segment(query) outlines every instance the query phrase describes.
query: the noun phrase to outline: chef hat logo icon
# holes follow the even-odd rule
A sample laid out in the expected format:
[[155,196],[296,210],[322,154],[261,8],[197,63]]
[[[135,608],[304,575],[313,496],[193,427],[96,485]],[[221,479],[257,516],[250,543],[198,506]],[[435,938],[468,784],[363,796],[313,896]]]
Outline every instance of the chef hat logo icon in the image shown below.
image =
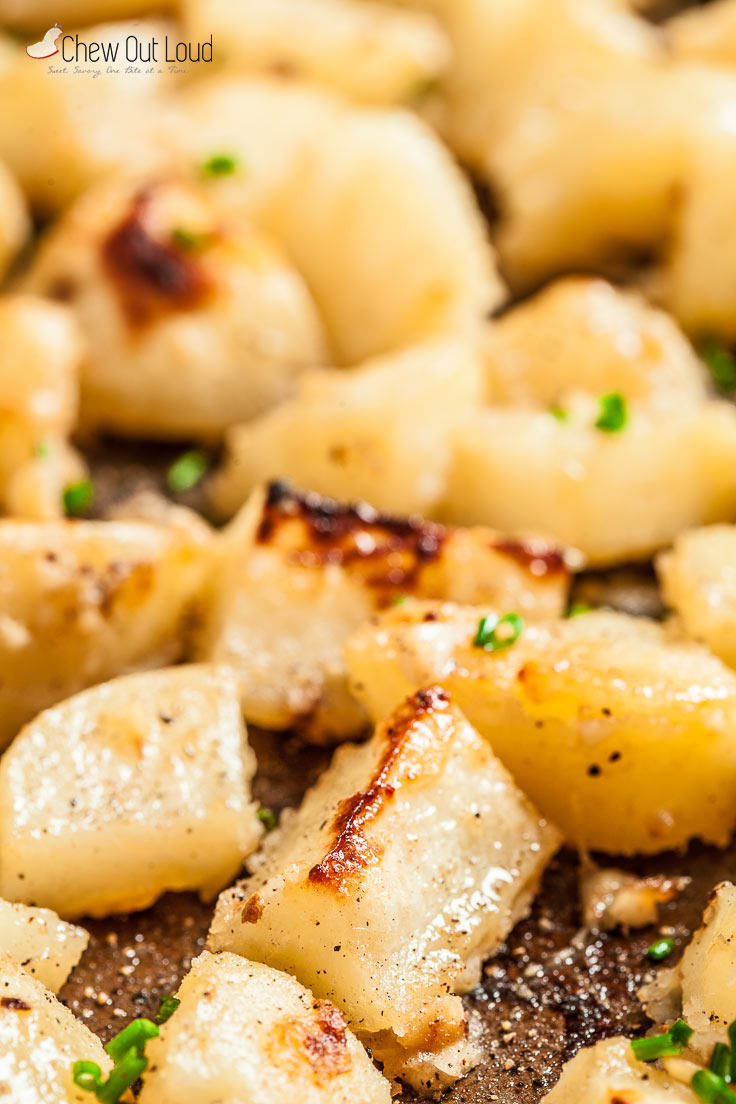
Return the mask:
[[57,23],[46,32],[42,39],[26,47],[26,52],[28,56],[34,59],[42,59],[51,57],[58,53],[57,41],[62,34],[62,28]]

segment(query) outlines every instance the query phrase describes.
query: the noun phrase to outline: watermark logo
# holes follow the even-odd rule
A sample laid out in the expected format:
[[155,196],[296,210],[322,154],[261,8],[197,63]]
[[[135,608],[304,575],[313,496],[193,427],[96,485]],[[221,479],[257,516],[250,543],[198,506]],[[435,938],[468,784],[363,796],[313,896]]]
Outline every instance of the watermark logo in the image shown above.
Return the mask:
[[59,53],[57,42],[62,34],[62,28],[57,23],[47,31],[41,40],[26,47],[26,52],[28,56],[34,59],[45,59],[53,56]]

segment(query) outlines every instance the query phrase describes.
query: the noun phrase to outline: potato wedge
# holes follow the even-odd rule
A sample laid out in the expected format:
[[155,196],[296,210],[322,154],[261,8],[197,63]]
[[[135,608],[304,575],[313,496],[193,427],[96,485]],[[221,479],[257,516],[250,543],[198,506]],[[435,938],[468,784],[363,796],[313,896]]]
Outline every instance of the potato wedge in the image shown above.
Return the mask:
[[21,732],[0,762],[0,892],[10,900],[52,907],[64,917],[99,916],[146,907],[167,890],[197,889],[204,898],[210,897],[238,872],[244,857],[256,848],[262,830],[249,794],[256,761],[248,746],[241,718],[236,677],[230,669],[192,665],[127,676],[88,690],[41,714]]
[[345,1022],[343,1014],[327,1001],[317,999],[289,975],[231,953],[211,954],[205,951],[192,964],[177,993],[180,1004],[174,1016],[163,1025],[160,1037],[148,1043],[149,1070],[145,1076],[139,1104],[209,1104],[216,1099],[244,1104],[281,1104],[290,1099],[305,1104],[391,1104],[389,1083],[381,1076]]
[[320,319],[303,279],[276,247],[244,217],[231,214],[224,222],[203,185],[161,178],[154,181],[105,183],[90,191],[50,229],[24,279],[24,286],[38,293],[66,300],[77,315],[88,346],[81,374],[83,424],[132,436],[217,438],[227,426],[250,419],[291,394],[304,368],[329,361]]
[[90,685],[130,670],[172,663],[182,656],[189,622],[195,616],[210,561],[210,538],[178,527],[138,522],[59,521],[34,522],[6,519],[0,525],[0,746],[8,742],[22,725],[42,709]]
[[181,116],[169,139],[183,163],[200,165],[220,149],[231,153],[248,171],[212,184],[223,210],[247,211],[284,247],[311,289],[338,364],[348,365],[450,332],[471,330],[504,295],[481,215],[465,178],[435,135],[418,118],[405,111],[358,108],[309,86],[269,80],[224,78],[192,86],[179,100]]
[[442,1088],[477,1062],[478,1052],[459,996],[477,983],[483,958],[492,953],[529,906],[542,871],[558,843],[558,834],[537,813],[443,691],[433,688],[417,692],[380,725],[369,743],[339,748],[330,766],[299,807],[267,840],[262,860],[253,876],[220,895],[208,942],[210,949],[232,950],[287,971],[343,1010],[351,1027],[381,1061],[389,1076],[400,1076],[425,1093]]
[[665,602],[674,610],[688,635],[704,643],[729,666],[736,666],[736,526],[715,525],[688,531],[679,535],[671,550],[661,553],[657,559],[657,571]]
[[[608,564],[647,557],[690,525],[732,518],[736,507],[736,415],[731,405],[711,398],[703,367],[672,320],[637,296],[622,293],[600,280],[562,280],[489,326],[484,347],[489,406],[458,421],[453,434],[454,453],[442,515],[457,524],[489,524],[510,532],[528,525],[582,551],[591,564]],[[600,428],[603,395],[620,395],[625,405],[623,420],[611,428]]]
[[592,612],[568,620],[526,626],[514,644],[491,653],[473,645],[482,615],[494,613],[487,609],[418,603],[384,612],[347,643],[345,653],[352,689],[374,718],[383,716],[415,687],[438,681],[483,735],[519,785],[574,846],[622,854],[653,853],[681,846],[694,837],[725,846],[736,821],[736,675],[698,644],[676,640],[660,624],[616,613]]
[[58,992],[81,957],[89,942],[89,934],[85,929],[62,921],[51,909],[33,908],[0,900],[0,947],[3,954],[8,955],[30,975],[34,977],[54,993]]
[[211,489],[214,508],[225,517],[235,512],[259,483],[285,477],[322,494],[347,500],[361,498],[387,513],[430,513],[444,495],[449,465],[451,428],[479,401],[481,387],[480,364],[472,344],[450,337],[372,360],[349,372],[312,373],[301,378],[297,395],[277,408],[250,423],[231,429],[226,436],[227,455],[223,466],[214,478]]
[[30,976],[7,955],[0,953],[0,1083],[8,1100],[18,1104],[89,1104],[89,1094],[75,1086],[72,1080],[72,1066],[75,1061],[88,1060],[96,1063],[106,1073],[112,1065],[98,1038],[63,1005],[38,981]]
[[415,517],[402,519],[383,516],[364,503],[348,506],[312,493],[302,494],[281,483],[273,483],[265,490],[259,489],[226,531],[213,611],[198,642],[196,658],[233,665],[241,679],[245,719],[268,729],[297,729],[314,742],[331,742],[359,734],[367,725],[366,713],[348,690],[342,654],[343,643],[377,609],[414,597],[432,597],[518,609],[531,619],[559,616],[564,609],[569,578],[565,552],[544,539],[513,540],[487,529],[452,529]]
[[387,3],[375,3],[364,0],[270,0],[266,5],[259,0],[185,0],[183,7],[184,26],[193,41],[212,37],[219,64],[242,73],[274,73],[324,84],[361,103],[381,105],[410,100],[437,79],[446,67],[450,57],[450,46],[438,23],[424,12],[404,12]]
[[678,1081],[651,1063],[640,1062],[634,1057],[629,1039],[615,1036],[583,1049],[563,1067],[562,1075],[556,1086],[543,1098],[544,1104],[610,1104],[616,1101],[644,1104],[698,1104],[698,1099],[689,1086]]

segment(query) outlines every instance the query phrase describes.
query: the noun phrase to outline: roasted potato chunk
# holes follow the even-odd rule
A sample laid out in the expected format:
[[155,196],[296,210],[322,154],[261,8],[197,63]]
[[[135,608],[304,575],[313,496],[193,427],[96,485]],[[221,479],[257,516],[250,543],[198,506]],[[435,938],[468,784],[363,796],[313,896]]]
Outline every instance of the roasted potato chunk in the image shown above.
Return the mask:
[[62,493],[64,486],[84,475],[84,464],[68,444],[68,437],[75,426],[78,412],[79,372],[83,350],[81,334],[71,313],[63,307],[33,296],[7,295],[0,298],[0,331],[4,335],[0,353],[0,506],[4,512],[27,517],[59,517],[63,511]]
[[616,1101],[644,1104],[698,1104],[698,1098],[690,1088],[650,1063],[639,1062],[632,1052],[630,1039],[615,1036],[583,1049],[564,1066],[560,1080],[553,1090],[543,1098],[545,1104],[610,1104]]
[[84,929],[61,920],[53,911],[41,908],[33,908],[0,900],[0,945],[3,954],[8,955],[28,973],[53,992],[58,992],[72,970],[79,961],[89,941],[89,933]]
[[199,607],[199,597],[210,562],[210,538],[178,527],[138,522],[59,521],[37,522],[0,519],[0,744],[6,744],[24,723],[42,709],[90,685],[127,671],[174,662],[182,656],[188,625]]
[[695,1033],[689,1044],[705,1061],[709,1061],[714,1044],[726,1040],[726,1028],[736,1019],[736,888],[731,882],[723,882],[713,890],[700,927],[695,933],[673,973],[681,990],[682,1016]]
[[231,429],[226,436],[227,453],[225,463],[214,479],[211,490],[215,510],[226,516],[234,513],[256,486],[269,479],[288,478],[322,494],[348,500],[361,497],[383,511],[394,513],[430,513],[444,494],[450,459],[450,430],[479,398],[481,388],[480,365],[473,346],[451,337],[372,360],[349,372],[317,372],[301,378],[297,395],[277,408],[250,423]]
[[[508,313],[488,330],[484,348],[489,406],[458,420],[453,432],[454,462],[450,469],[443,516],[458,524],[489,524],[510,532],[530,526],[582,551],[591,564],[608,564],[647,557],[689,525],[731,518],[736,508],[736,413],[731,405],[711,398],[702,364],[673,322],[637,296],[621,293],[601,280],[578,279],[561,281]],[[605,420],[605,405],[612,397],[623,406],[620,420],[612,423]]]
[[262,860],[252,877],[221,894],[209,938],[209,948],[232,950],[287,971],[344,1011],[349,1024],[382,1062],[389,1076],[399,1075],[423,1091],[441,1088],[475,1063],[478,1055],[459,996],[477,983],[483,958],[495,950],[518,919],[527,912],[541,872],[559,842],[557,832],[540,817],[443,691],[433,688],[419,691],[378,727],[370,743],[338,749],[330,766],[294,813],[267,839]]
[[275,246],[245,219],[231,215],[224,224],[203,187],[163,179],[155,183],[105,184],[88,193],[51,229],[25,279],[25,286],[44,295],[63,295],[77,315],[89,346],[82,368],[82,423],[135,436],[174,437],[217,437],[229,425],[249,419],[291,394],[302,369],[328,361],[320,320],[304,282]]
[[238,872],[244,857],[256,848],[262,830],[249,794],[256,761],[247,743],[240,713],[237,678],[229,669],[193,665],[127,676],[88,690],[43,713],[22,730],[0,763],[0,892],[10,900],[46,905],[67,917],[107,914],[145,908],[167,890],[197,889],[204,898],[210,897]]
[[342,1012],[327,1001],[317,999],[289,975],[231,953],[213,954],[204,951],[192,964],[177,993],[180,1004],[174,1016],[162,1026],[161,1036],[148,1045],[149,1068],[140,1097],[141,1104],[209,1104],[216,1099],[248,1104],[280,1104],[291,1099],[307,1104],[391,1104],[390,1084],[380,1075],[345,1022]]
[[22,1104],[89,1104],[89,1094],[75,1086],[72,1080],[72,1066],[76,1060],[94,1061],[103,1071],[108,1071],[111,1063],[98,1038],[63,1005],[38,981],[30,976],[7,955],[0,953],[0,1085],[9,1102]]
[[727,664],[736,667],[736,526],[718,525],[689,531],[679,535],[671,550],[660,554],[657,560],[657,570],[664,599],[677,614],[687,634],[704,643]]
[[706,6],[689,8],[666,22],[665,30],[670,48],[679,56],[717,65],[736,66],[736,3],[732,0],[716,0]]
[[234,665],[241,679],[245,719],[270,729],[298,729],[317,743],[353,737],[367,726],[366,713],[348,690],[342,654],[343,643],[377,609],[414,597],[442,598],[518,609],[531,619],[558,616],[564,608],[569,576],[564,550],[542,539],[514,540],[488,529],[451,529],[414,516],[402,519],[383,516],[365,503],[348,506],[315,494],[301,494],[280,483],[272,483],[265,492],[259,489],[227,531],[212,614],[198,643],[198,658]]
[[736,675],[699,645],[675,639],[660,624],[616,613],[592,612],[567,620],[525,627],[515,642],[491,635],[489,650],[475,645],[481,616],[496,617],[488,609],[421,603],[385,612],[346,643],[345,654],[354,694],[366,704],[373,718],[384,716],[410,690],[436,680],[447,690],[541,812],[560,827],[571,845],[621,854],[654,853],[681,846],[694,837],[725,846],[736,820]]
[[4,276],[6,271],[30,233],[30,221],[24,196],[16,180],[4,163],[0,162],[0,279]]
[[398,101],[410,101],[441,75],[450,58],[450,46],[439,25],[431,16],[421,12],[402,12],[393,5],[355,0],[270,0],[266,5],[259,0],[184,0],[184,25],[194,41],[212,36],[219,63],[242,72],[274,73],[328,85],[357,101],[370,104],[388,104]]

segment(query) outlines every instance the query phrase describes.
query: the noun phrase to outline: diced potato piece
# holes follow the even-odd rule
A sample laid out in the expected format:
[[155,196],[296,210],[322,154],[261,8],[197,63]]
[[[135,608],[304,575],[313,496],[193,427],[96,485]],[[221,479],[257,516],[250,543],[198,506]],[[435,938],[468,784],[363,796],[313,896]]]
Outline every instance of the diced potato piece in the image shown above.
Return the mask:
[[686,887],[690,879],[686,877],[672,878],[662,875],[639,877],[626,871],[615,868],[599,868],[588,859],[582,867],[580,881],[580,895],[584,926],[597,931],[610,931],[620,927],[625,930],[651,925],[657,921],[659,905],[672,900]]
[[333,88],[362,103],[382,104],[411,99],[444,71],[451,53],[446,38],[433,17],[421,12],[402,12],[393,6],[359,0],[270,0],[266,5],[260,0],[188,0],[183,4],[185,24],[189,37],[195,41],[212,36],[219,64],[246,72],[268,72],[315,81]]
[[5,512],[28,517],[59,517],[63,512],[62,492],[65,485],[83,476],[85,469],[81,460],[68,444],[68,438],[77,421],[79,383],[78,374],[83,352],[81,336],[73,316],[66,308],[32,296],[9,295],[0,297],[0,328],[3,338],[0,348],[0,506]]
[[[558,836],[515,787],[490,750],[440,689],[422,690],[402,704],[365,745],[342,747],[301,806],[268,840],[255,875],[221,894],[209,938],[209,948],[232,950],[285,970],[344,1011],[351,1026],[392,1076],[400,1075],[425,1091],[440,1088],[476,1063],[477,1052],[459,996],[477,983],[483,958],[493,952],[529,906],[543,868],[558,844]],[[460,1062],[453,1070],[443,1069],[448,1054]]]
[[204,186],[160,180],[154,183],[106,183],[89,192],[49,231],[25,280],[25,286],[44,295],[63,297],[75,310],[89,345],[82,372],[82,419],[86,424],[136,436],[173,437],[217,437],[226,426],[249,419],[291,394],[298,374],[306,367],[327,363],[327,352],[317,312],[302,278],[274,245],[241,216],[230,215],[225,223]]
[[63,521],[30,522],[7,519],[0,522],[0,745],[5,745],[37,712],[85,687],[133,669],[164,665],[181,658],[188,624],[199,607],[199,597],[210,562],[210,538],[177,527],[138,522]]
[[447,690],[541,812],[560,827],[571,845],[621,854],[654,853],[681,846],[694,836],[725,846],[736,821],[736,676],[701,646],[675,639],[659,624],[621,614],[593,612],[567,620],[525,627],[515,644],[492,653],[472,644],[485,609],[417,604],[385,612],[348,642],[345,653],[353,690],[375,718],[384,716],[408,691],[435,680]]
[[732,0],[715,0],[706,6],[690,8],[680,13],[665,24],[668,45],[677,55],[719,65],[736,66],[736,2]]
[[736,666],[736,526],[718,525],[684,532],[678,537],[672,549],[660,555],[657,560],[657,570],[664,599],[676,612],[688,634],[698,640],[705,642],[714,653],[731,666]]
[[[583,551],[591,564],[608,564],[647,557],[689,525],[731,518],[736,510],[736,413],[731,405],[711,398],[702,365],[672,321],[634,295],[625,295],[599,280],[565,280],[510,312],[488,330],[485,351],[490,407],[459,420],[453,433],[454,455],[442,514],[458,524],[489,524],[510,532],[529,525]],[[627,407],[624,424],[614,433],[597,428],[602,395],[621,394]]]
[[342,644],[375,610],[413,596],[476,602],[517,609],[529,618],[560,616],[565,604],[569,576],[564,551],[541,539],[511,540],[489,529],[450,529],[414,516],[403,519],[382,516],[366,504],[348,506],[312,493],[303,495],[275,482],[265,492],[259,489],[228,529],[214,610],[198,649],[199,658],[232,664],[241,678],[245,719],[270,729],[298,728],[312,740],[323,742],[358,734],[368,724],[365,712],[347,690]]
[[148,1071],[139,1104],[209,1104],[216,1099],[244,1104],[282,1104],[289,1099],[305,1104],[390,1104],[390,1089],[346,1024],[342,1013],[327,1001],[317,999],[289,975],[231,953],[213,954],[205,952],[194,960],[176,995],[181,1002],[174,1015],[162,1027],[161,1036],[147,1044]]
[[20,733],[0,763],[0,893],[12,900],[49,906],[68,918],[84,914],[99,916],[146,907],[167,890],[198,889],[204,898],[210,897],[239,871],[243,858],[256,848],[262,830],[248,792],[256,763],[247,743],[240,713],[237,678],[230,669],[192,665],[127,676],[88,690],[41,714]]
[[183,117],[170,141],[180,140],[180,158],[200,163],[221,149],[234,154],[246,170],[239,176],[212,183],[223,209],[248,211],[281,243],[306,280],[323,318],[337,363],[350,365],[449,332],[470,330],[504,297],[485,227],[466,179],[436,136],[418,118],[405,111],[356,108],[308,86],[275,81],[224,79],[194,87],[178,100]]
[[736,1018],[736,886],[729,882],[722,882],[712,893],[703,917],[702,925],[695,933],[676,969],[681,988],[682,1016],[695,1032],[690,1044],[707,1062],[715,1043],[726,1041],[726,1029]]
[[53,992],[58,992],[72,970],[79,961],[89,941],[89,934],[85,929],[62,921],[51,909],[33,908],[0,900],[0,952],[9,956]]
[[112,1065],[98,1038],[46,989],[6,955],[0,953],[0,1086],[8,1101],[19,1104],[89,1104],[89,1094],[76,1087],[72,1080],[72,1066],[76,1060],[94,1061],[106,1073]]
[[[0,156],[19,180],[33,207],[44,214],[58,211],[96,179],[113,170],[128,171],[133,164],[139,172],[161,161],[173,121],[162,93],[169,78],[167,66],[152,66],[153,72],[139,74],[134,81],[126,71],[125,40],[130,34],[145,42],[154,37],[162,44],[166,34],[174,35],[174,26],[159,19],[125,23],[99,24],[78,30],[80,41],[87,45],[94,43],[117,46],[117,64],[88,64],[64,63],[60,53],[49,60],[30,60],[20,43],[0,67],[0,103],[14,105],[0,115]],[[60,14],[57,5],[44,20],[21,0],[1,0],[0,23],[4,6],[9,8],[8,19],[20,21],[20,9],[29,16],[22,24],[51,27]],[[86,0],[86,15],[101,18],[100,7],[133,7],[136,0],[103,0],[103,6]],[[64,33],[69,34],[72,16],[64,11]],[[82,8],[82,0],[75,0],[68,8]]]
[[297,396],[250,423],[231,429],[226,437],[228,452],[224,466],[213,481],[212,494],[216,509],[225,516],[234,512],[256,486],[269,479],[287,477],[319,493],[345,499],[363,498],[382,511],[397,513],[430,512],[444,494],[450,458],[450,434],[452,426],[467,416],[481,392],[480,365],[472,344],[451,338],[415,347],[368,362],[351,372],[312,373],[301,378]]
[[29,216],[23,194],[17,182],[5,164],[0,161],[0,279],[4,276],[7,269],[28,237],[31,229]]
[[650,1063],[639,1062],[633,1055],[629,1038],[613,1037],[583,1049],[571,1060],[565,1064],[560,1080],[553,1090],[543,1098],[545,1104],[613,1104],[618,1101],[640,1104],[698,1104],[698,1099],[691,1089]]

